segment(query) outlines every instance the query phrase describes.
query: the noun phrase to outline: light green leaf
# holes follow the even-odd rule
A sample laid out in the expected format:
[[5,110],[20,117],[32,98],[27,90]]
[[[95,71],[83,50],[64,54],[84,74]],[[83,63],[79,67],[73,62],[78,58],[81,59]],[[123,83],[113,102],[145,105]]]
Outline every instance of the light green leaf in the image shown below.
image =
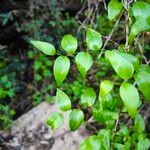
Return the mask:
[[130,54],[124,53],[118,53],[120,54],[124,57],[131,63],[132,63],[133,67],[134,65],[134,70],[136,70],[136,72],[139,68],[139,60],[134,56]]
[[108,80],[105,80],[101,82],[100,85],[100,96],[103,98],[105,98],[107,94],[111,92],[113,88],[114,85],[112,84],[114,83]]
[[105,109],[94,109],[93,111],[93,115],[94,119],[98,122],[105,123],[107,121],[113,120],[117,120],[118,118],[118,112],[112,111]]
[[98,134],[98,136],[101,142],[101,144],[104,150],[110,150],[110,130],[106,129],[102,129]]
[[137,90],[132,84],[128,83],[122,83],[121,87],[120,85],[120,90],[119,90],[121,98],[122,98],[124,104],[127,109],[128,113],[133,117],[135,117],[137,113],[137,109],[139,105],[139,94]]
[[55,60],[53,69],[54,77],[58,86],[60,86],[66,77],[69,71],[70,65],[70,61],[67,57],[63,56],[60,56]]
[[72,34],[68,34],[66,35],[62,38],[61,45],[62,47],[67,53],[72,54],[77,50],[78,43],[76,38],[71,35]]
[[139,88],[139,89],[148,100],[150,101],[150,73],[143,71],[144,72],[140,72],[135,76],[135,80]]
[[138,148],[136,149],[141,150],[148,150],[150,147],[150,140],[146,138],[144,139],[139,140],[138,144]]
[[144,131],[145,129],[145,125],[144,120],[140,114],[137,114],[135,118],[134,127],[135,131],[140,133]]
[[120,130],[118,131],[118,135],[121,136],[123,136],[124,137],[129,135],[129,128],[128,130],[127,126],[121,126]]
[[83,77],[85,77],[87,73],[87,72],[91,67],[93,63],[93,60],[91,55],[87,52],[80,52],[76,55],[75,60],[75,62],[79,71]]
[[95,102],[96,98],[96,94],[93,88],[87,88],[81,96],[81,102],[83,106],[87,107],[91,107]]
[[63,117],[60,113],[56,112],[54,112],[54,113],[50,115],[50,116],[47,120],[47,125],[51,127],[52,130],[54,130],[58,128],[63,122],[64,118]]
[[30,41],[31,43],[32,44],[38,49],[44,53],[48,55],[52,55],[50,56],[55,55],[56,51],[55,47],[49,43],[40,41]]
[[70,130],[73,131],[74,131],[79,128],[82,123],[84,120],[84,115],[82,111],[78,109],[73,109],[71,113],[70,112],[69,121]]
[[115,20],[117,18],[121,11],[123,7],[123,4],[122,3],[117,1],[118,0],[111,0],[108,5],[108,16],[109,20]]
[[92,29],[88,28],[86,31],[86,41],[87,45],[90,50],[96,51],[100,50],[100,49],[102,45],[102,38],[99,32],[96,31]]
[[126,80],[132,77],[132,76],[134,72],[134,68],[131,62],[126,59],[127,58],[123,56],[120,54],[121,53],[115,50],[111,50],[113,51],[106,51],[105,54],[106,60],[107,58],[110,62],[115,71],[118,75],[121,78]]
[[57,102],[59,107],[62,111],[66,111],[70,109],[71,109],[71,101],[69,97],[67,97],[69,96],[65,94],[62,90],[58,89],[57,88],[56,99],[57,97]]
[[142,32],[146,31],[150,31],[150,4],[143,2],[136,2],[133,6],[132,11],[134,18],[135,16],[136,21],[133,25],[130,32],[129,39],[129,40],[130,45],[133,41],[136,35]]
[[101,148],[101,142],[98,137],[99,136],[94,135],[89,137],[80,145],[80,146],[79,150],[100,150]]

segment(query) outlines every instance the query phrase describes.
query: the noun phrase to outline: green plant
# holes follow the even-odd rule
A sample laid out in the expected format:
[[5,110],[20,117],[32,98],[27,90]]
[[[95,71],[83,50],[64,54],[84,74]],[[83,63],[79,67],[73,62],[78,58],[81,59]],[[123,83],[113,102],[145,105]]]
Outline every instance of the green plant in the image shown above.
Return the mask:
[[[66,111],[71,110],[69,118],[69,124],[71,132],[77,130],[83,122],[88,123],[89,118],[93,118],[95,122],[103,125],[103,129],[97,130],[95,134],[87,138],[80,146],[80,150],[97,150],[101,149],[110,150],[108,149],[128,150],[132,149],[145,150],[149,149],[150,143],[146,133],[144,120],[138,111],[143,101],[147,101],[150,102],[150,80],[149,65],[142,65],[142,56],[138,57],[137,47],[134,47],[133,42],[137,34],[150,30],[149,18],[150,4],[141,1],[132,4],[127,1],[119,2],[116,0],[111,0],[108,6],[108,17],[110,21],[116,21],[115,28],[124,13],[126,20],[125,28],[126,26],[126,37],[124,45],[121,45],[116,49],[109,50],[105,48],[113,33],[114,28],[104,43],[100,34],[100,33],[90,28],[85,28],[86,32],[86,43],[87,47],[86,51],[83,50],[79,52],[77,50],[77,39],[70,35],[65,35],[62,39],[61,46],[66,56],[56,52],[55,48],[50,44],[37,41],[30,41],[34,46],[45,54],[53,56],[55,55],[59,55],[54,62],[53,71],[54,77],[58,86],[56,96],[58,105],[61,111]],[[77,105],[70,105],[72,104],[71,100],[73,96],[65,93],[62,88],[63,83],[67,76],[71,67],[75,63],[83,83],[83,90],[81,90],[80,101],[75,103]],[[107,70],[103,69],[104,75],[100,73],[100,86],[92,86],[87,77],[87,74],[94,68],[99,68],[99,62],[95,61],[96,55],[102,63],[101,65],[107,65]],[[63,122],[63,115],[60,113],[54,113],[47,119],[47,125],[54,129],[58,128]],[[85,117],[84,109],[88,111],[90,117]],[[133,15],[136,20],[134,24]],[[144,17],[140,16],[144,13]],[[131,25],[128,21],[132,21]],[[129,122],[126,118],[129,118]]]

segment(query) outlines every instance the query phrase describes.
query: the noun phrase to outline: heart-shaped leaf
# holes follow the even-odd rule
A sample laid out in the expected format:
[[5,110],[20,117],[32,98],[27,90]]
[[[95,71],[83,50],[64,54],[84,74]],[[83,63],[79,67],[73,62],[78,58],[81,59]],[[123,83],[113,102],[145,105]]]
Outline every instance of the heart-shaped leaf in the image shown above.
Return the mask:
[[139,88],[139,89],[147,99],[148,100],[150,101],[150,73],[149,73],[145,71],[141,71],[143,72],[139,72],[135,77],[135,80]]
[[102,38],[99,32],[96,31],[92,29],[88,28],[86,31],[86,41],[87,45],[90,50],[96,51],[100,50],[100,49],[102,45]]
[[54,113],[50,115],[50,116],[47,120],[47,125],[51,127],[52,130],[54,130],[58,128],[63,122],[64,118],[63,117],[60,113],[56,112],[54,112]]
[[134,68],[131,62],[115,50],[111,50],[113,51],[107,51],[105,52],[105,56],[110,62],[115,71],[118,75],[121,78],[126,80],[132,77],[134,72]]
[[69,54],[73,54],[77,49],[78,44],[77,39],[70,34],[65,35],[62,39],[61,44],[61,45],[64,50]]
[[54,77],[58,86],[60,86],[66,77],[69,71],[70,65],[70,60],[65,56],[60,56],[55,60],[53,69]]
[[92,56],[87,52],[80,52],[76,55],[75,60],[75,62],[79,71],[83,77],[85,77],[87,73],[87,72],[90,68],[92,66],[93,62]]
[[96,98],[96,94],[93,88],[87,88],[81,96],[81,102],[83,105],[83,106],[87,107],[91,107],[95,102]]
[[108,16],[109,20],[115,20],[117,18],[121,11],[123,7],[123,4],[122,3],[117,1],[118,0],[111,0],[108,5]]
[[99,136],[94,135],[89,137],[80,145],[80,146],[79,150],[100,150],[101,148],[101,142],[99,138],[97,137]]
[[124,104],[127,109],[128,113],[133,117],[135,117],[137,113],[137,109],[139,105],[140,100],[139,99],[139,94],[137,90],[132,84],[128,83],[122,83],[121,87],[120,85],[120,90],[119,90],[121,98],[122,98]]
[[70,130],[73,131],[74,131],[79,128],[82,123],[84,120],[84,115],[82,111],[78,109],[73,109],[71,113],[70,112],[69,121]]
[[57,88],[56,99],[57,97],[57,102],[59,107],[62,111],[66,111],[70,109],[71,109],[71,101],[67,94],[65,94],[62,90],[58,89]]
[[50,55],[52,55],[50,56],[55,55],[56,51],[55,47],[49,43],[40,41],[30,41],[31,43],[32,44],[38,49],[44,53],[45,54]]

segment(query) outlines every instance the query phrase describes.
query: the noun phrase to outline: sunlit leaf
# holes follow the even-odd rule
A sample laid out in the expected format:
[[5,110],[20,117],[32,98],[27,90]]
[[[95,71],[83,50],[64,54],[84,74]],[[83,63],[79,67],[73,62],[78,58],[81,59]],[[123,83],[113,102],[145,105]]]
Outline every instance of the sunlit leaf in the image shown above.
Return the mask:
[[62,38],[61,45],[62,47],[67,53],[72,54],[77,50],[78,43],[76,38],[71,35],[72,34],[68,34],[66,35]]
[[63,122],[64,118],[63,117],[60,113],[56,112],[54,112],[54,113],[50,115],[50,116],[47,120],[47,125],[51,127],[52,130],[54,130],[58,128]]
[[80,146],[79,150],[100,150],[101,146],[101,142],[98,137],[99,136],[94,135],[89,137],[80,145]]
[[38,49],[44,53],[45,54],[50,55],[52,55],[50,56],[55,55],[56,51],[55,47],[51,44],[46,42],[38,41],[30,41],[31,43],[32,44]]
[[140,72],[135,76],[135,80],[140,90],[147,99],[148,100],[150,101],[150,73],[143,71],[141,72]]
[[122,3],[117,1],[118,0],[111,0],[108,5],[108,16],[109,20],[115,20],[120,13],[123,7],[123,4]]
[[66,111],[70,109],[71,109],[71,101],[67,94],[65,94],[62,90],[58,89],[57,88],[56,99],[57,97],[57,102],[59,107],[62,111]]
[[133,5],[132,10],[133,16],[135,17],[136,21],[131,28],[130,34],[129,37],[129,43],[131,44],[133,41],[136,35],[142,32],[146,31],[150,31],[150,4],[140,1],[141,2],[137,2]]
[[99,140],[100,138],[102,148],[106,150],[110,150],[110,130],[106,129],[104,129],[100,130],[100,132],[98,134]]
[[60,86],[66,77],[68,73],[70,66],[70,61],[67,57],[63,56],[59,56],[55,61],[54,64],[53,71],[56,82],[58,86]]
[[140,132],[140,133],[144,131],[145,129],[145,125],[144,120],[140,114],[137,114],[135,118],[134,127],[136,132]]
[[89,49],[92,50],[96,51],[100,50],[100,49],[102,45],[102,38],[99,32],[96,31],[92,29],[88,28],[86,31],[86,42]]
[[113,87],[113,82],[112,82],[108,80],[105,80],[101,82],[100,85],[100,94],[102,97],[103,98],[109,93],[112,91]]
[[85,77],[87,73],[87,72],[91,67],[93,63],[93,60],[91,55],[87,52],[80,52],[76,55],[75,60],[75,62],[79,71],[83,77]]
[[81,96],[81,102],[83,106],[90,107],[95,103],[96,98],[96,94],[93,88],[87,88]]
[[150,140],[146,138],[144,139],[139,140],[137,150],[148,150],[150,147]]
[[133,117],[135,117],[137,113],[137,109],[139,105],[139,95],[137,90],[132,84],[128,83],[122,83],[122,85],[120,87],[120,95],[126,108],[127,108],[128,113]]
[[121,53],[115,50],[111,50],[113,51],[107,51],[105,52],[105,56],[110,62],[115,71],[118,75],[121,78],[126,80],[127,79],[131,78],[134,72],[134,68],[131,62],[125,57],[120,54]]
[[74,131],[79,128],[82,123],[84,120],[84,116],[83,112],[79,109],[73,109],[71,113],[70,112],[69,121],[70,130],[73,131]]

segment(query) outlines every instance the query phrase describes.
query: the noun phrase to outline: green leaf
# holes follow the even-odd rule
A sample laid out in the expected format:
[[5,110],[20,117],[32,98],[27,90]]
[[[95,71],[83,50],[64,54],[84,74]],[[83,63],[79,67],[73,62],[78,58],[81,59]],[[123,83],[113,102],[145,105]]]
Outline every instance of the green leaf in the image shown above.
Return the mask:
[[143,2],[136,2],[133,6],[132,11],[134,18],[135,16],[136,21],[131,28],[131,30],[129,36],[129,43],[131,44],[133,41],[136,35],[142,32],[146,31],[150,31],[150,12],[149,14],[150,10],[150,4]]
[[85,77],[87,73],[87,72],[91,67],[93,63],[93,60],[91,55],[87,52],[80,52],[76,55],[75,60],[75,62],[79,71],[83,77]]
[[101,142],[98,137],[99,136],[94,135],[89,137],[80,145],[80,146],[79,150],[100,150],[101,148]]
[[121,126],[120,130],[118,131],[118,135],[121,136],[123,136],[124,137],[129,135],[129,128],[128,130],[127,126]]
[[105,54],[106,60],[107,58],[110,62],[115,71],[118,75],[121,78],[125,80],[126,80],[132,77],[134,72],[134,68],[131,62],[126,59],[127,58],[123,56],[120,54],[121,53],[115,50],[111,50],[113,51],[106,51]]
[[104,150],[110,150],[110,130],[104,129],[102,129],[98,134],[98,136],[101,142],[101,144]]
[[48,55],[52,55],[51,56],[55,55],[56,51],[55,47],[49,43],[40,41],[30,41],[31,43],[32,44],[38,49],[44,53]]
[[77,49],[78,44],[77,39],[70,34],[65,35],[62,39],[61,44],[61,45],[64,50],[68,53],[72,55]]
[[138,148],[136,149],[141,150],[148,150],[150,147],[150,143],[149,139],[146,138],[144,139],[139,140],[138,144]]
[[144,131],[145,129],[145,125],[144,120],[140,114],[137,114],[135,118],[134,127],[135,131],[140,133]]
[[71,113],[70,112],[69,121],[70,130],[73,131],[74,131],[79,128],[82,123],[84,120],[84,115],[82,111],[78,109],[73,109]]
[[54,114],[53,112],[47,120],[47,125],[51,127],[52,130],[54,130],[58,128],[63,122],[64,118],[63,117],[60,113],[56,112],[54,112]]
[[100,49],[102,46],[102,38],[99,32],[96,31],[92,29],[88,28],[86,31],[86,41],[87,45],[90,50],[96,51],[100,50]]
[[144,72],[140,72],[135,76],[135,80],[139,88],[139,89],[148,100],[150,101],[150,73],[143,71]]
[[100,85],[100,96],[101,94],[102,98],[105,98],[107,94],[111,92],[113,88],[114,85],[112,84],[114,83],[108,80],[105,80],[101,82]]
[[117,1],[118,0],[111,0],[108,5],[108,17],[110,21],[111,19],[111,21],[116,19],[120,13],[123,7],[123,4],[122,3]]
[[63,56],[60,56],[55,60],[53,69],[54,77],[58,86],[60,86],[65,79],[69,71],[70,65],[70,61],[67,57]]
[[120,85],[120,90],[119,90],[121,98],[122,98],[124,104],[127,109],[128,113],[133,117],[135,117],[137,113],[137,109],[139,105],[139,94],[137,90],[132,84],[128,83],[122,83],[121,87]]
[[118,112],[112,111],[105,109],[94,109],[93,111],[93,115],[94,119],[98,122],[105,123],[107,121],[113,120],[117,120],[118,118]]
[[139,68],[139,60],[134,56],[130,54],[124,53],[119,53],[126,58],[131,64],[132,62],[133,67],[134,65],[134,70],[136,70],[136,72]]
[[87,88],[81,96],[81,102],[83,106],[87,107],[91,107],[95,102],[96,98],[96,94],[93,88]]
[[69,96],[65,94],[62,90],[58,89],[57,88],[56,99],[57,97],[57,102],[59,107],[62,111],[66,111],[70,109],[71,109],[71,101],[69,97],[67,97]]

